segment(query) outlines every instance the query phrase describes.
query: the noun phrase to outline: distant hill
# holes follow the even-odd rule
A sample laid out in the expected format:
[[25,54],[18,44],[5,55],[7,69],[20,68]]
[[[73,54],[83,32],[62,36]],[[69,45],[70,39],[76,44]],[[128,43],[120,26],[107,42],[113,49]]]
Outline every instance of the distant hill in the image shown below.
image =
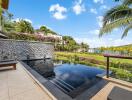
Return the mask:
[[132,47],[132,44],[128,44],[128,45],[116,46],[119,47]]

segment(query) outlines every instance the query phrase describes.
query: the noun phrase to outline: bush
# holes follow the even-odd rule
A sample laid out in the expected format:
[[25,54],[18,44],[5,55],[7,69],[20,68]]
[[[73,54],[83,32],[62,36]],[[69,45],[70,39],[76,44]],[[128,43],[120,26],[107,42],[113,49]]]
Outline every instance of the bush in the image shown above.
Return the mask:
[[26,40],[37,41],[38,39],[34,36],[36,35],[30,34],[21,34],[13,33],[9,33],[11,34],[7,34],[7,35],[9,39],[22,40]]
[[123,69],[129,71],[131,74],[132,72],[132,64],[127,63],[123,63],[117,62],[116,63],[112,62],[110,64],[111,67]]
[[79,61],[79,57],[76,55],[74,55],[74,59],[75,61]]
[[22,40],[36,41],[49,42],[54,42],[57,40],[55,38],[49,37],[39,37],[38,35],[32,34],[24,34],[18,33],[20,34],[16,33],[8,33],[5,35],[7,35],[9,39]]

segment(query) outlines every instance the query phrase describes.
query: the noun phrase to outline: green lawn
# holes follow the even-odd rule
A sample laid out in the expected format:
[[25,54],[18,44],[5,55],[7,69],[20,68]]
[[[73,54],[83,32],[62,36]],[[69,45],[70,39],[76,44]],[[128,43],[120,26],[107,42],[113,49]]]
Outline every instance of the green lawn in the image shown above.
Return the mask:
[[[93,54],[85,53],[80,53],[66,52],[56,52],[54,53],[60,55],[64,55],[69,56],[67,55],[72,56],[76,55],[80,57],[84,57],[93,58],[100,61],[106,61],[106,58],[102,56],[104,55]],[[110,59],[112,62],[116,62],[127,63],[132,64],[132,60],[125,59],[121,59],[112,58]]]

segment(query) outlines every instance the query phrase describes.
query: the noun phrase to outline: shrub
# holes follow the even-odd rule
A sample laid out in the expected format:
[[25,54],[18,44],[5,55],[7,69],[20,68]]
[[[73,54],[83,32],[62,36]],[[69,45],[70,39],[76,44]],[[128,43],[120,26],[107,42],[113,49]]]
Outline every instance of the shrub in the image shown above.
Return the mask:
[[9,39],[22,40],[28,40],[37,41],[37,38],[32,34],[21,34],[13,33],[9,33],[11,34],[7,34],[7,35]]

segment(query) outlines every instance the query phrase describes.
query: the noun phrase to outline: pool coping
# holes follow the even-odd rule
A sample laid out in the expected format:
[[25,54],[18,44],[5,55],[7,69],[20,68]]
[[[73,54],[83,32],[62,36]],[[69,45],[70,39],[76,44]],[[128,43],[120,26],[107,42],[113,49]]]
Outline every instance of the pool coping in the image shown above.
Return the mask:
[[76,97],[74,98],[73,98],[66,94],[58,88],[52,83],[48,80],[39,74],[39,73],[32,69],[32,68],[22,61],[19,61],[22,66],[23,66],[25,70],[33,79],[43,90],[44,88],[45,93],[46,91],[48,95],[54,100],[82,100],[83,97],[83,100],[89,100],[92,96],[96,95],[96,94],[104,85],[108,83],[106,80],[102,80],[95,85],[90,88],[86,90],[82,93]]

